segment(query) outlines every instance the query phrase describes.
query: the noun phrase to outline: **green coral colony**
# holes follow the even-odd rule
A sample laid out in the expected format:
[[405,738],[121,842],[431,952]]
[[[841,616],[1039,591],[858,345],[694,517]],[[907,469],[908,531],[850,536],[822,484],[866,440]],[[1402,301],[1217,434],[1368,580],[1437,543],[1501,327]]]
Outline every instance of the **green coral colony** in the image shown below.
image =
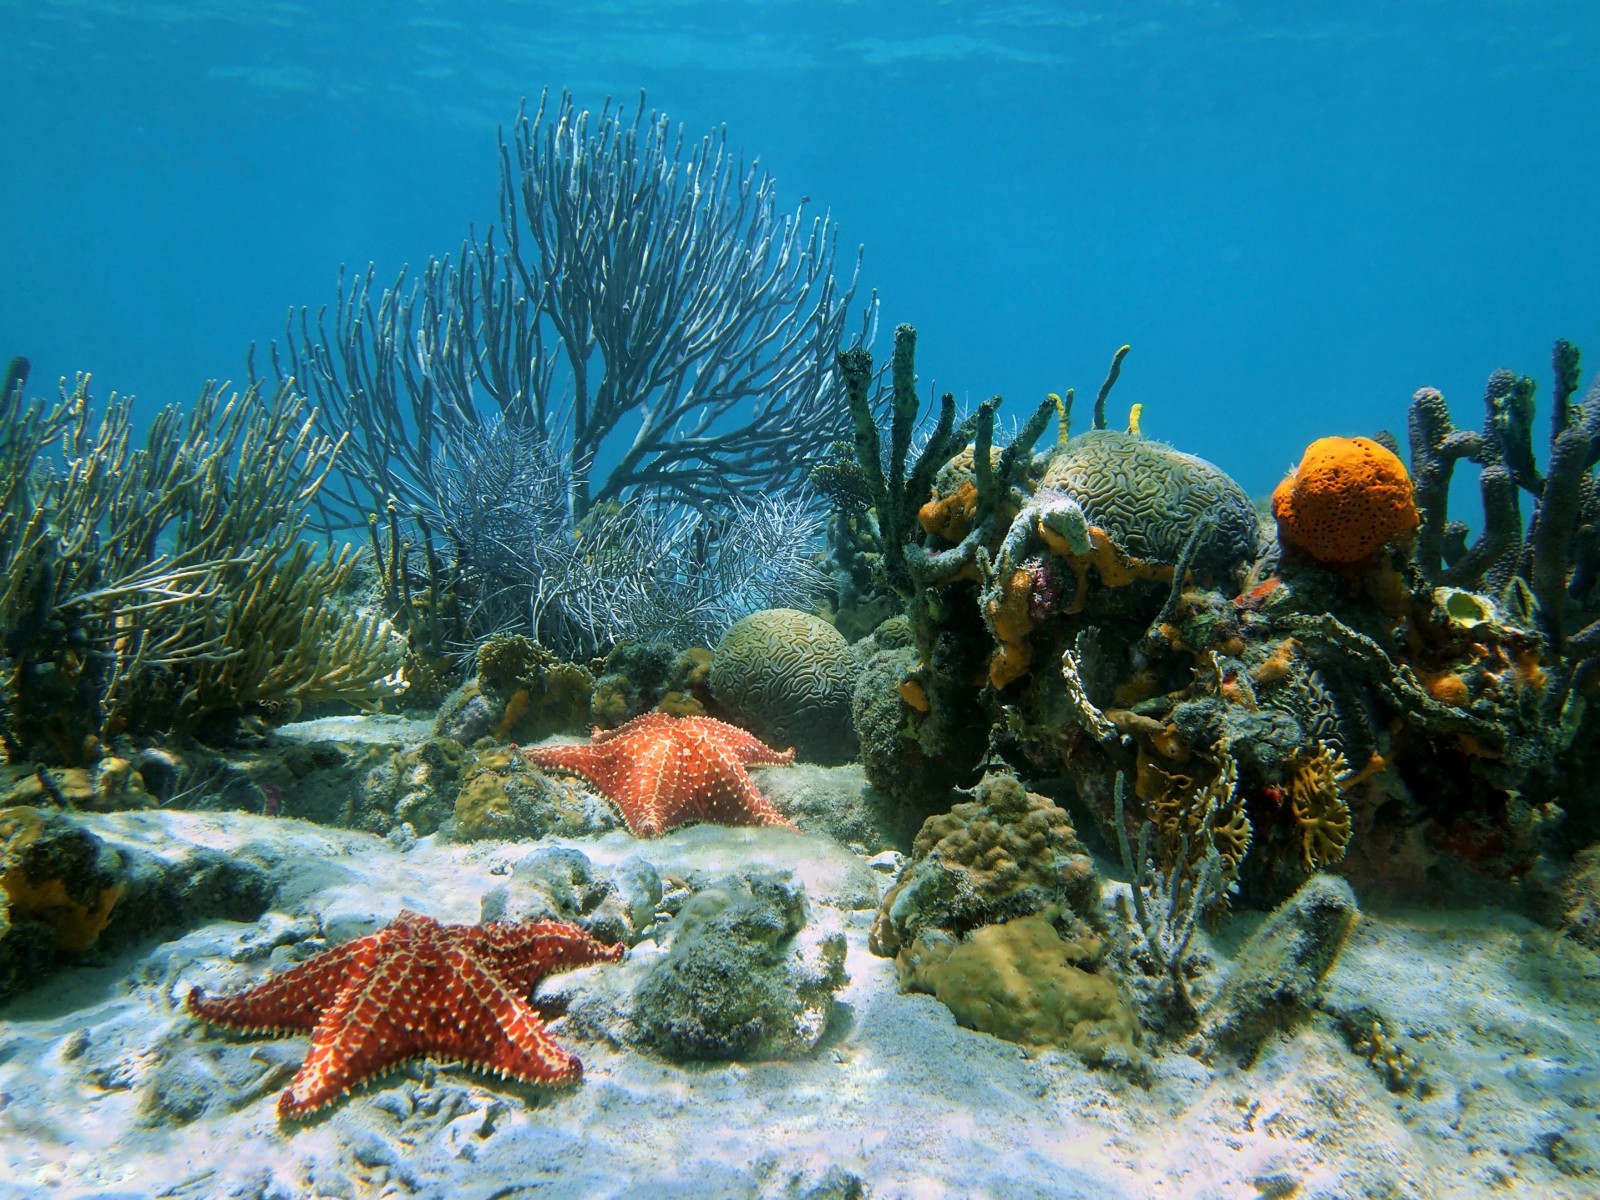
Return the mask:
[[[1600,384],[1578,403],[1578,351],[1557,344],[1546,450],[1536,454],[1534,382],[1501,371],[1489,380],[1483,429],[1458,429],[1436,390],[1412,398],[1406,452],[1393,437],[1320,439],[1262,510],[1220,468],[1143,435],[1139,408],[1116,430],[1106,412],[1127,348],[1116,353],[1086,430],[1071,431],[1073,394],[1046,397],[1001,445],[996,398],[960,422],[950,395],[923,431],[912,328],[898,327],[886,373],[861,345],[838,352],[851,293],[810,302],[812,277],[791,277],[782,237],[772,232],[738,286],[796,297],[764,342],[779,348],[737,456],[652,423],[682,396],[641,400],[650,450],[598,475],[593,449],[629,415],[628,363],[691,353],[671,341],[627,347],[583,407],[594,427],[559,432],[530,379],[492,371],[493,421],[457,404],[421,410],[402,373],[359,395],[343,379],[412,345],[410,309],[359,321],[370,279],[346,303],[331,335],[302,321],[282,351],[283,379],[162,411],[139,443],[127,399],[97,406],[83,377],[48,404],[25,399],[27,363],[13,360],[0,395],[0,735],[6,758],[0,830],[0,998],[103,941],[176,919],[182,898],[136,883],[82,817],[89,810],[201,806],[334,823],[389,837],[526,840],[618,830],[622,820],[594,789],[532,767],[513,744],[616,727],[649,710],[733,721],[819,766],[859,761],[869,784],[853,813],[787,810],[807,836],[835,836],[868,855],[896,851],[869,941],[907,990],[936,996],[961,1026],[1127,1071],[1176,1043],[1248,1059],[1265,1037],[1308,1012],[1364,897],[1492,894],[1600,949],[1600,727]],[[844,980],[842,938],[816,940],[803,964],[785,950],[808,924],[803,887],[760,871],[684,887],[641,865],[607,882],[557,854],[541,913],[603,924],[605,938],[636,942],[664,904],[682,925],[670,954],[638,990],[637,1047],[673,1059],[761,1057],[809,1051]],[[396,751],[342,741],[276,742],[274,728],[302,716],[410,706],[432,716],[432,736]],[[510,214],[540,172],[638,173],[636,161],[558,162],[564,142],[540,139],[542,113],[519,124],[504,163]],[[1342,1017],[1351,1047],[1394,1089],[1413,1087],[1423,1068],[1381,1013]],[[1275,909],[1224,971],[1203,947],[1233,908]],[[1446,510],[1455,468],[1476,467],[1484,508],[1471,525]],[[828,511],[822,550],[797,554],[824,520],[796,502],[792,447]],[[339,516],[369,518],[370,552],[319,548]],[[594,138],[610,154],[672,156],[664,125],[637,139]],[[400,411],[420,412],[434,454],[394,452]],[[238,886],[227,904],[186,914],[256,916],[269,900]],[[701,220],[691,198],[668,194],[663,222]],[[516,252],[487,243],[456,268]],[[462,285],[432,273],[424,295]],[[542,302],[581,306],[580,287]]]

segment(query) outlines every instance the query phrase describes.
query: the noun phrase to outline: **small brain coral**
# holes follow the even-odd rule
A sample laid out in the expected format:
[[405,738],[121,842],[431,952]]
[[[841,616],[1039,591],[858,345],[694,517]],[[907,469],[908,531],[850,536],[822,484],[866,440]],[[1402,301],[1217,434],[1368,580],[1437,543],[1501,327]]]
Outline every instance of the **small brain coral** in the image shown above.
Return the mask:
[[828,622],[798,610],[779,608],[754,612],[732,625],[714,648],[710,670],[710,686],[715,699],[740,718],[753,724],[761,735],[780,747],[795,746],[800,759],[827,764],[838,764],[853,757],[856,747],[850,704],[859,667],[844,637]]
[[1223,580],[1255,559],[1259,540],[1259,520],[1247,493],[1227,474],[1209,462],[1138,435],[1098,429],[1073,438],[1051,456],[1039,489],[1064,493],[1077,502],[1089,524],[1103,529],[1118,549],[1134,559],[1174,566],[1178,562],[1188,541],[1205,520],[1212,524],[1196,549],[1194,567],[1198,576]]
[[1278,522],[1280,542],[1324,563],[1346,565],[1366,559],[1392,540],[1410,538],[1420,525],[1410,477],[1401,459],[1383,446],[1367,438],[1326,437],[1310,444],[1297,468],[1280,483],[1272,495],[1272,511]]

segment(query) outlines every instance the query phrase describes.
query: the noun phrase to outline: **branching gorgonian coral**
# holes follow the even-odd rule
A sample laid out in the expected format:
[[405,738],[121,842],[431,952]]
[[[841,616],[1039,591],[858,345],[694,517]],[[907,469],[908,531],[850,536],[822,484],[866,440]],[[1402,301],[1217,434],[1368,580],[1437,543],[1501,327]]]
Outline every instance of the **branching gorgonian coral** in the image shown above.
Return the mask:
[[[732,596],[763,591],[737,582],[754,560],[769,572],[795,555],[791,545],[775,558],[727,539],[726,530],[754,536],[773,523],[793,534],[799,486],[824,449],[850,427],[836,362],[859,273],[859,255],[847,283],[834,278],[837,232],[830,217],[779,212],[771,176],[731,154],[723,130],[692,143],[661,114],[606,108],[591,116],[564,94],[519,117],[501,148],[500,224],[481,239],[464,242],[457,260],[431,261],[414,284],[404,274],[380,294],[371,268],[322,313],[293,316],[274,367],[303,387],[350,441],[319,501],[329,525],[359,524],[391,500],[405,517],[442,521],[458,577],[469,585],[467,636],[514,625],[577,650],[649,629],[678,637],[717,626]],[[770,592],[790,595],[794,567],[784,564]],[[870,341],[876,308],[867,304],[859,335]],[[648,571],[600,577],[600,565]],[[531,631],[516,612],[533,612]]]
[[209,719],[256,711],[284,712],[302,702],[337,699],[367,701],[392,693],[402,644],[383,619],[343,611],[338,600],[356,564],[353,552],[324,553],[301,541],[308,510],[340,447],[316,432],[303,400],[284,387],[265,400],[256,387],[230,396],[209,385],[191,408],[168,407],[156,416],[140,448],[134,444],[131,399],[114,396],[97,415],[84,376],[54,404],[24,403],[20,387],[0,399],[0,719],[0,738],[10,759],[73,763],[93,758],[104,739],[117,732],[197,727]]

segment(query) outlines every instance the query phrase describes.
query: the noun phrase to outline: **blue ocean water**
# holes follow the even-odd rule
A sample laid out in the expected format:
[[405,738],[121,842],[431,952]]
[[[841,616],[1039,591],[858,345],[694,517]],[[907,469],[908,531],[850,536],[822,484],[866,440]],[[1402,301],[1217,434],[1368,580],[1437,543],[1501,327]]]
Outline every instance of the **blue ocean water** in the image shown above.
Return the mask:
[[844,242],[866,245],[865,283],[880,295],[885,326],[908,320],[919,327],[921,378],[972,403],[998,391],[1016,415],[1049,390],[1095,388],[1116,345],[1134,344],[1117,400],[1145,404],[1145,431],[1219,462],[1254,493],[1266,492],[1312,436],[1400,428],[1411,391],[1436,384],[1472,424],[1485,375],[1502,364],[1547,379],[1550,342],[1565,335],[1600,357],[1600,144],[1600,7],[1582,0],[1055,3],[767,2],[464,2],[4,0],[0,5],[0,120],[8,165],[0,202],[0,352],[34,359],[33,392],[78,369],[151,405],[191,398],[206,377],[241,377],[246,346],[278,336],[290,307],[331,302],[339,264],[377,263],[380,278],[449,251],[495,217],[496,129],[542,88],[570,88],[581,105],[647,97],[695,136],[726,122],[731,143],[775,173],[785,208],[805,196],[837,217]]

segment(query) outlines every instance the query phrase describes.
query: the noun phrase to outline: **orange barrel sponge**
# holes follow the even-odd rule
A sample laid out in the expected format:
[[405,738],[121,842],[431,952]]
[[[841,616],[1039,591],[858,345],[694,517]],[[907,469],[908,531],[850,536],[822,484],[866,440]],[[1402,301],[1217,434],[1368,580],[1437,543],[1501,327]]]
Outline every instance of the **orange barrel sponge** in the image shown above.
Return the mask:
[[1390,541],[1412,536],[1420,525],[1411,480],[1402,460],[1383,446],[1367,438],[1324,437],[1311,443],[1299,464],[1278,486],[1272,495],[1272,511],[1278,523],[1280,544],[1298,549],[1318,561],[1333,564],[1354,564],[1370,556]]

